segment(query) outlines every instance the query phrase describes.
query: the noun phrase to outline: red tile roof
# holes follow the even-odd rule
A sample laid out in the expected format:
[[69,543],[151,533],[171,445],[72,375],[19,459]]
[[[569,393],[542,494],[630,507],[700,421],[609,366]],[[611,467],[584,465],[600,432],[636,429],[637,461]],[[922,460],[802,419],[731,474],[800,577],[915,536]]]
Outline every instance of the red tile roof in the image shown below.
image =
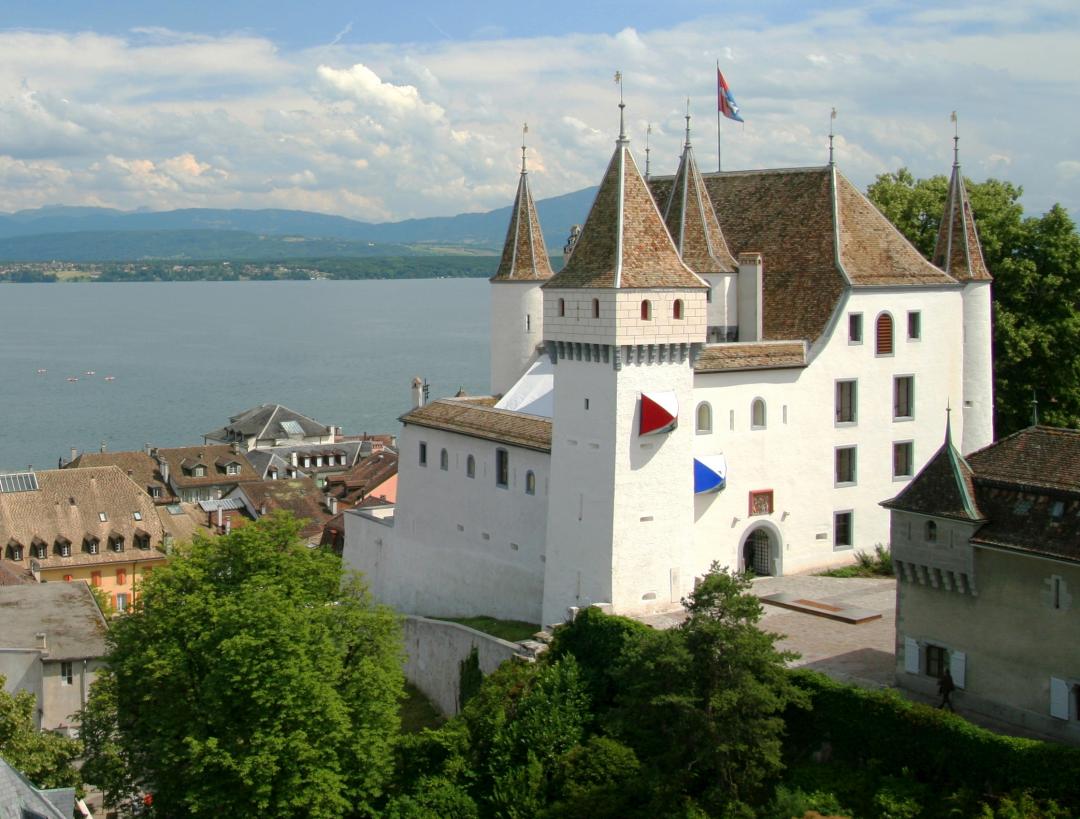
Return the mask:
[[987,282],[992,278],[984,260],[973,213],[958,162],[954,164],[947,197],[945,212],[942,219],[933,255],[933,262],[955,278],[962,281],[982,280]]
[[553,273],[531,193],[527,173],[522,171],[499,266],[496,273],[489,281],[534,281],[551,279]]
[[699,274],[736,272],[739,266],[730,252],[695,160],[692,146],[687,142],[666,203],[663,210],[665,224],[683,261],[690,269]]
[[400,419],[403,423],[464,434],[469,436],[546,452],[550,452],[551,440],[551,419],[517,412],[481,406],[466,400],[450,399],[439,399],[403,415]]
[[794,342],[760,342],[715,344],[704,346],[694,363],[694,371],[700,373],[756,369],[772,369],[805,367],[807,363],[805,342],[799,341]]

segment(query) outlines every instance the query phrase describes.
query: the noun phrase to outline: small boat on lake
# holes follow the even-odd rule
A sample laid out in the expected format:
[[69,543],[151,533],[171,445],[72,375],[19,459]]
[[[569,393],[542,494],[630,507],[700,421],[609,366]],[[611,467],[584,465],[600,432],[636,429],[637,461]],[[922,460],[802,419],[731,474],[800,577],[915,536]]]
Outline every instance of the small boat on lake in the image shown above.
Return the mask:
[[96,372],[92,370],[85,371],[85,375],[90,376],[92,376],[96,374]]
[[37,368],[37,374],[45,374],[47,373],[47,369],[43,368],[39,368],[38,370]]
[[77,382],[79,378],[72,376],[65,379],[69,382]]
[[109,375],[104,377],[105,382],[110,382],[115,380],[115,376]]

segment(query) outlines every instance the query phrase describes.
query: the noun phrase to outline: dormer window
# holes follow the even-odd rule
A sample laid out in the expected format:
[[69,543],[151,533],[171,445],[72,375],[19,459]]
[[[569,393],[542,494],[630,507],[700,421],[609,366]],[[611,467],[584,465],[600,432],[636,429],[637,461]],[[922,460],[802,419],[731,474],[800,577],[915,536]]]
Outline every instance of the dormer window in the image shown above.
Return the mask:
[[134,534],[134,544],[136,548],[143,550],[148,550],[150,547],[150,535],[140,530]]
[[303,460],[303,466],[306,468],[310,468],[311,464],[311,460],[310,456],[305,456]]
[[937,541],[937,523],[934,521],[927,521],[924,530],[925,540],[932,543]]
[[47,545],[41,541],[36,541],[31,548],[32,553],[35,558],[39,560],[44,560],[47,555]]
[[8,558],[14,561],[21,561],[23,558],[23,548],[22,544],[13,540],[8,543],[7,552]]
[[94,537],[89,537],[84,540],[83,548],[86,553],[93,555],[97,555],[99,552],[99,540]]
[[241,470],[240,464],[233,462],[226,465],[226,473],[229,475],[238,475]]
[[124,537],[118,535],[110,538],[110,549],[116,553],[120,553],[124,551]]
[[71,543],[63,538],[57,540],[55,545],[57,554],[63,558],[71,557]]
[[157,498],[161,497],[162,492],[160,486],[148,486],[150,496],[153,498]]
[[194,467],[191,471],[192,477],[206,477],[206,466],[199,465]]

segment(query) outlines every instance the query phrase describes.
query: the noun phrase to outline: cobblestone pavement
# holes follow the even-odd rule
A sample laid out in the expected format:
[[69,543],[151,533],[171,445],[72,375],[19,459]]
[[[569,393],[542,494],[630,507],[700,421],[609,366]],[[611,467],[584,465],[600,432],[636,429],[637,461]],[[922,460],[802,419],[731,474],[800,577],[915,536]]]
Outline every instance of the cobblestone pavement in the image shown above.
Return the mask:
[[[777,647],[802,655],[791,665],[815,669],[837,679],[878,687],[893,685],[895,663],[895,580],[884,578],[836,578],[804,575],[754,579],[752,591],[760,597],[782,592],[828,604],[868,609],[882,614],[881,619],[855,625],[765,604],[761,627],[784,635]],[[651,615],[640,619],[657,628],[671,627],[683,619],[681,613]]]

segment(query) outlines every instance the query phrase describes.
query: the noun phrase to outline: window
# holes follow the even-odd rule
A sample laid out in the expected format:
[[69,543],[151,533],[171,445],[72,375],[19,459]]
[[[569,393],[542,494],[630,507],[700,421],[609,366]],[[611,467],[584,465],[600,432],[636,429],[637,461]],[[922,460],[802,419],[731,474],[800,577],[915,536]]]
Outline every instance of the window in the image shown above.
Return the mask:
[[908,441],[906,442],[895,442],[893,445],[893,478],[909,478],[913,476],[913,442]]
[[98,554],[99,548],[99,541],[95,538],[89,538],[84,541],[84,550],[92,555]]
[[853,380],[836,381],[835,419],[837,424],[846,423],[855,423],[857,419],[857,382]]
[[8,555],[11,560],[16,561],[21,561],[23,558],[23,548],[21,544],[14,542],[10,542],[8,548]]
[[134,511],[136,512],[133,512],[133,519],[136,521],[141,521],[142,519],[142,513],[138,511]]
[[73,578],[73,576],[69,574],[65,574],[62,579],[66,582],[72,582]]
[[848,485],[856,483],[856,447],[852,446],[846,447],[838,447],[835,451],[835,481],[837,485]]
[[651,320],[651,304],[649,300],[642,300],[640,308],[640,314],[641,320],[646,321]]
[[752,402],[751,411],[751,429],[762,429],[766,428],[767,417],[766,412],[766,405],[763,399],[757,398]]
[[47,550],[47,546],[43,543],[38,543],[33,547],[34,557],[40,560],[46,559]]
[[509,484],[509,455],[507,450],[500,448],[496,450],[496,484],[498,487],[507,488]]
[[72,685],[73,681],[73,663],[70,661],[64,661],[60,663],[60,680],[62,685]]
[[863,317],[861,313],[849,314],[849,326],[848,331],[850,344],[861,344],[863,340]]
[[154,498],[161,497],[161,488],[157,486],[150,486],[150,496]]
[[909,311],[907,315],[907,320],[908,324],[907,331],[907,336],[909,340],[919,340],[921,337],[921,313],[918,311]]
[[71,547],[70,542],[66,541],[57,541],[56,547],[58,552],[61,557],[70,557],[71,553]]
[[942,676],[947,666],[948,656],[947,650],[942,646],[927,644],[925,648],[925,671],[926,675],[936,679]]
[[237,463],[229,463],[226,467],[226,473],[229,475],[236,475],[240,473],[240,465]]
[[926,541],[932,543],[937,541],[937,523],[931,520],[926,522],[924,528],[924,536]]
[[99,512],[99,521],[103,522],[107,522],[108,518],[107,513],[103,512]]
[[894,380],[894,420],[913,418],[913,376],[896,376]]
[[562,298],[558,298],[558,316],[562,317],[565,316],[565,300]]
[[306,469],[311,467],[311,457],[309,456],[305,456],[303,460],[303,465]]
[[853,548],[853,512],[847,511],[834,513],[834,542],[833,546],[834,550],[843,550]]
[[592,318],[600,318],[600,302],[598,298],[592,298]]
[[195,477],[205,477],[206,473],[206,470],[204,466],[196,466],[192,471],[192,475]]
[[447,449],[442,448],[440,452],[440,470],[447,471],[449,466],[449,462],[448,453]]
[[137,548],[144,550],[148,550],[150,547],[150,537],[149,533],[139,532],[134,535],[134,543]]
[[91,582],[92,586],[97,587],[101,587],[102,583],[101,578],[101,571],[95,571],[91,573]]
[[1064,517],[1065,506],[1064,502],[1060,500],[1055,500],[1051,506],[1050,513],[1051,521],[1058,524]]
[[466,461],[466,474],[468,478],[475,478],[475,459],[473,455],[469,454]]
[[110,538],[110,545],[113,552],[119,553],[124,551],[124,538],[121,536]]
[[129,604],[129,595],[126,593],[117,593],[115,596],[115,607],[117,612],[121,613],[125,612]]
[[681,299],[676,299],[673,304],[673,318],[680,321],[683,317],[683,303]]
[[710,403],[703,402],[698,405],[696,412],[696,431],[701,434],[712,432],[712,413]]
[[891,315],[887,313],[883,313],[878,316],[876,324],[876,354],[880,356],[887,356],[893,354],[893,320]]
[[525,483],[525,493],[531,495],[535,495],[536,489],[536,480],[534,472],[530,470],[526,472]]
[[126,577],[126,570],[122,568],[118,568],[116,571],[116,585],[126,585],[127,580]]
[[419,444],[419,466],[427,466],[427,446],[426,442],[421,441]]

